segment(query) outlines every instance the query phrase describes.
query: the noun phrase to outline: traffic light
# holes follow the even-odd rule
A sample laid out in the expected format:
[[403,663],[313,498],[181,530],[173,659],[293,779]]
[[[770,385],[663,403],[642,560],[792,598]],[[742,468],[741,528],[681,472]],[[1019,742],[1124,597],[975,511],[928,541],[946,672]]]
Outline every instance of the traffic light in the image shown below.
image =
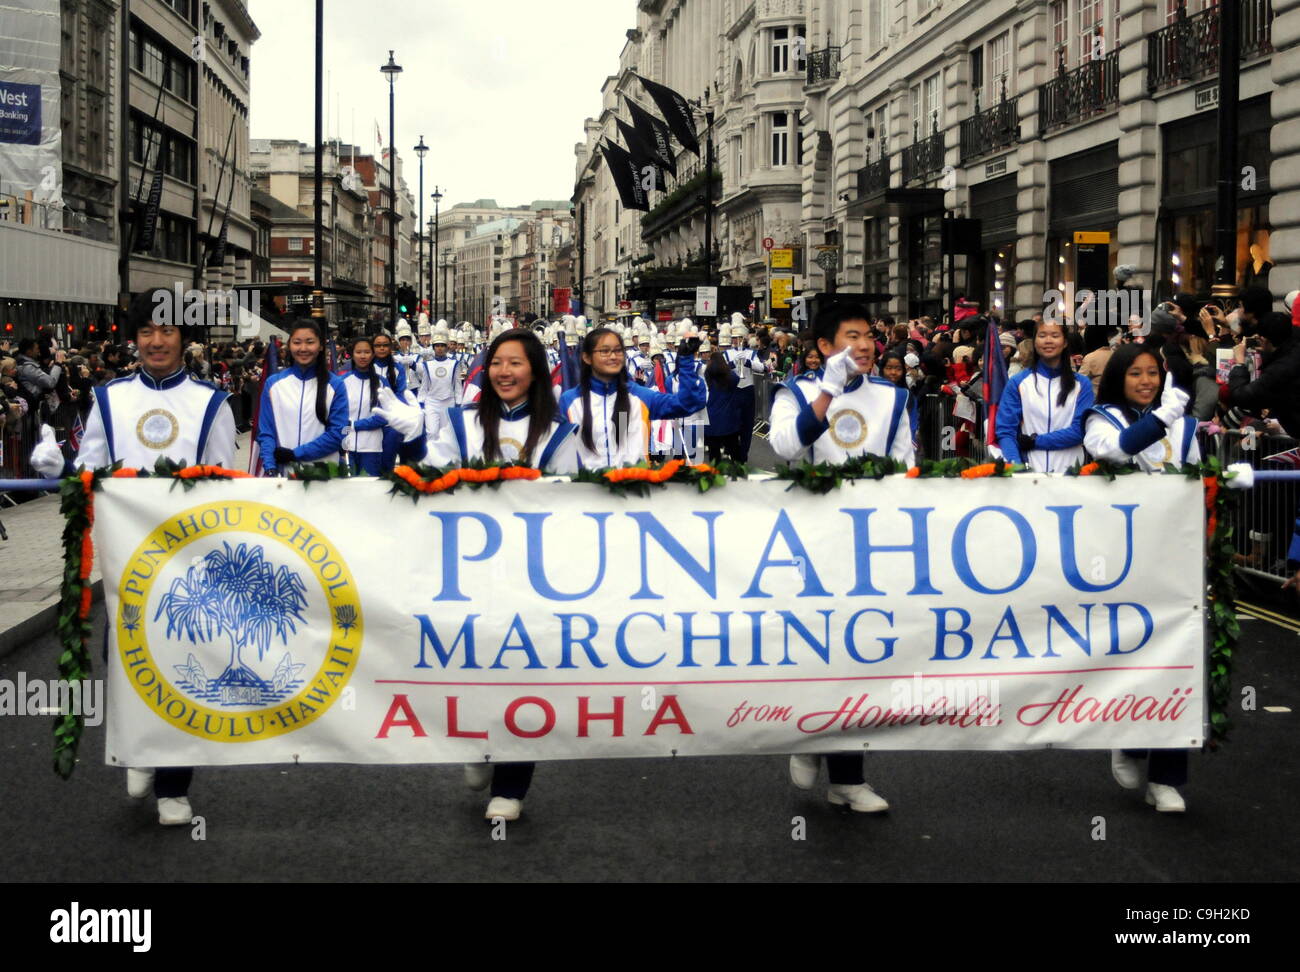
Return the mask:
[[398,287],[398,298],[399,312],[404,314],[409,312],[416,305],[417,297],[413,288],[406,286]]

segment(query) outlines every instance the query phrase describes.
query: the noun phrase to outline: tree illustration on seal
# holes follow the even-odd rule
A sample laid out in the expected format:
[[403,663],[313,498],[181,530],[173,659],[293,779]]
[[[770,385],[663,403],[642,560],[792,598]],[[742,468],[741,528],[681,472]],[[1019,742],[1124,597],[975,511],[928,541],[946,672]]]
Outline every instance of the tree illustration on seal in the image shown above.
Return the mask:
[[305,584],[300,576],[283,565],[277,569],[265,561],[263,547],[241,543],[235,548],[224,542],[222,547],[192,561],[183,578],[176,578],[160,601],[154,621],[167,614],[167,636],[187,637],[191,643],[208,642],[224,636],[231,641],[230,663],[214,681],[224,704],[261,704],[270,685],[242,660],[242,650],[256,648],[258,661],[262,661],[274,637],[287,644],[288,635],[296,632],[298,622],[306,624],[302,612],[307,604]]

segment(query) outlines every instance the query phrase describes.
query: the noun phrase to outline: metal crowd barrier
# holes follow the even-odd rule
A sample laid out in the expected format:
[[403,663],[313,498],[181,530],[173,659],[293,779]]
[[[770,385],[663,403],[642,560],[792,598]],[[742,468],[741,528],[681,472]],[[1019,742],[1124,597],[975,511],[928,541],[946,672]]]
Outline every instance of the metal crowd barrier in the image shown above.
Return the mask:
[[[1255,487],[1244,492],[1234,514],[1233,533],[1238,568],[1251,574],[1281,581],[1291,576],[1286,567],[1286,559],[1300,505],[1300,443],[1285,435],[1261,434],[1254,430],[1224,430],[1211,437],[1204,450],[1204,455],[1217,455],[1224,464],[1247,463],[1257,471]],[[1288,477],[1277,473],[1293,473]]]

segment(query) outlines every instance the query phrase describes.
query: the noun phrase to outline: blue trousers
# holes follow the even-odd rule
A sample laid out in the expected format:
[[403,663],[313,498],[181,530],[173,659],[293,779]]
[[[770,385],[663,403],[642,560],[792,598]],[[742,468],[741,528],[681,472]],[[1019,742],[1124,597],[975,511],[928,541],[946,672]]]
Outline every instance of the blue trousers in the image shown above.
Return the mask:
[[495,765],[490,793],[493,798],[497,796],[521,800],[527,795],[536,764],[528,761],[519,763],[503,763]]
[[371,476],[378,476],[382,470],[383,453],[378,452],[352,452],[347,454],[353,474],[360,473]]

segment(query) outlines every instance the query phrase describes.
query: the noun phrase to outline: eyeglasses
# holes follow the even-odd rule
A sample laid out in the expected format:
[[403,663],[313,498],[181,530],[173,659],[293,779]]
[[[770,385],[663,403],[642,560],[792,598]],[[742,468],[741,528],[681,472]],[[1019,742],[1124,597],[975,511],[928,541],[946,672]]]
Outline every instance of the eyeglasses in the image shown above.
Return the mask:
[[598,348],[590,352],[594,355],[611,356],[615,356],[623,353],[623,348]]

